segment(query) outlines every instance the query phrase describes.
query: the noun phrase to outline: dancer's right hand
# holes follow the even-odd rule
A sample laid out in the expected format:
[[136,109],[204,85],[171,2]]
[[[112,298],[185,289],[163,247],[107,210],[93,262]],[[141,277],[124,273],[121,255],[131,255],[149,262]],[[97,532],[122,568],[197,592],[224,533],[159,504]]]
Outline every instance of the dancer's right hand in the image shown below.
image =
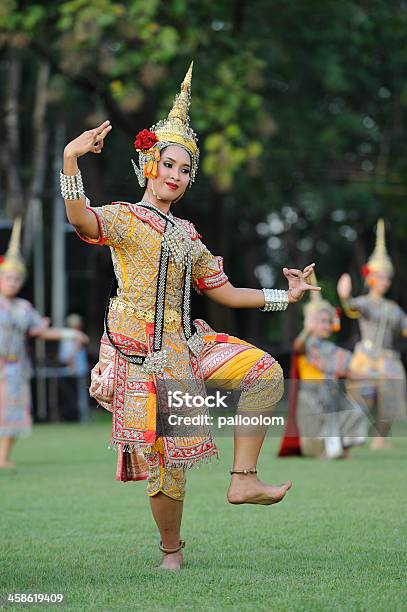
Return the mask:
[[337,290],[338,294],[341,299],[346,300],[351,296],[352,288],[352,284],[350,274],[345,273],[338,279]]
[[112,128],[110,121],[107,120],[95,129],[85,131],[79,136],[67,144],[64,150],[64,156],[78,158],[89,152],[100,154],[102,150],[105,138]]

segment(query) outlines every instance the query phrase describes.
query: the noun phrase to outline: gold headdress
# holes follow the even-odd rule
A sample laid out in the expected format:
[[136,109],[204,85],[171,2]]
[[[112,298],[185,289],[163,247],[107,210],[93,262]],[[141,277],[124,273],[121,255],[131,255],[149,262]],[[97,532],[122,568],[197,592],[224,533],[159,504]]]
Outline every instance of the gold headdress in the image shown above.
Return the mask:
[[392,277],[394,270],[390,257],[387,252],[385,240],[385,227],[383,219],[379,219],[377,223],[376,242],[374,250],[367,263],[364,275],[366,275],[372,272],[380,272],[388,274]]
[[[310,296],[308,301],[305,305],[303,309],[304,315],[306,317],[312,313],[317,312],[323,310],[328,310],[331,314],[335,314],[336,310],[327,300],[323,299],[320,291],[310,291]],[[316,286],[318,285],[316,275],[314,271],[307,280],[308,284]]]
[[164,147],[174,144],[181,146],[188,152],[191,158],[191,166],[190,185],[194,180],[198,169],[199,157],[199,150],[197,144],[197,137],[189,124],[189,109],[191,98],[191,88],[193,61],[190,66],[182,83],[180,92],[176,97],[167,118],[160,121],[148,130],[143,130],[137,134],[134,145],[139,154],[139,167],[132,161],[140,186],[145,186],[147,178],[157,178],[157,164],[160,158],[160,152]]
[[25,263],[21,255],[20,250],[21,222],[21,216],[15,219],[13,226],[12,232],[8,248],[0,264],[0,272],[9,271],[17,272],[25,277],[26,271]]

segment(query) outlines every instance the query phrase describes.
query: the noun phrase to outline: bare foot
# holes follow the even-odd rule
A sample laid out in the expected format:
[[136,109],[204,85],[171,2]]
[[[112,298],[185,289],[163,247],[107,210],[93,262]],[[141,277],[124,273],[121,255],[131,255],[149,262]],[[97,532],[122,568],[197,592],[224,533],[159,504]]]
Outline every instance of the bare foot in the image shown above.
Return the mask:
[[11,461],[6,460],[1,462],[0,463],[0,469],[4,468],[5,469],[12,469],[16,468],[16,463]]
[[169,554],[163,553],[162,563],[160,567],[162,569],[175,571],[181,569],[183,562],[183,555],[182,550],[178,551],[179,552]]
[[379,436],[378,437],[374,437],[371,443],[370,448],[372,450],[388,449],[392,447],[391,446],[387,439],[383,437]]
[[349,448],[345,448],[344,447],[342,456],[340,458],[345,460],[349,460],[350,458],[350,450]]
[[251,504],[270,505],[280,502],[292,485],[291,481],[287,481],[284,485],[276,486],[268,485],[259,480],[256,475],[252,474],[242,475],[234,473],[227,495],[228,502],[232,504],[242,504],[247,503]]

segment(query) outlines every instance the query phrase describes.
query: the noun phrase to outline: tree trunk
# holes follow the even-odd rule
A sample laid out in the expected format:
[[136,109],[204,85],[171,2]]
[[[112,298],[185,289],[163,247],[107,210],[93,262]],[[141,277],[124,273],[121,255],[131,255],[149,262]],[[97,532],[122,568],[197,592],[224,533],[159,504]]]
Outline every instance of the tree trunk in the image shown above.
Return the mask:
[[[41,202],[44,188],[44,184],[47,160],[47,149],[48,133],[45,121],[45,116],[47,107],[48,89],[48,84],[50,71],[48,63],[44,61],[39,66],[37,77],[36,92],[32,121],[33,137],[32,164],[32,177],[28,188],[27,199],[27,206],[25,220],[26,229],[34,227],[33,222],[33,211],[36,206],[42,206]],[[33,237],[33,232],[27,230],[24,234],[24,252],[27,257],[30,252],[32,247]]]
[[8,75],[6,89],[4,125],[5,123],[5,136],[4,143],[5,153],[4,160],[6,176],[6,213],[9,218],[14,218],[23,212],[23,188],[20,175],[20,151],[19,128],[19,102],[21,79],[21,59],[16,48],[10,47],[8,54]]

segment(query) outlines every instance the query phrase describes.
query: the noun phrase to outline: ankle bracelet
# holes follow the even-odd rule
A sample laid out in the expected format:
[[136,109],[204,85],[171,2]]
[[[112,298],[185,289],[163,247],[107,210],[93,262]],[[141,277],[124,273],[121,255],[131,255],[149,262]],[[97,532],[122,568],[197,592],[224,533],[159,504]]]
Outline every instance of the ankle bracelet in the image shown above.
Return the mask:
[[231,476],[233,474],[242,474],[246,475],[251,474],[257,474],[257,470],[254,468],[250,468],[252,469],[236,470],[231,470],[230,472]]
[[180,539],[179,546],[174,548],[169,548],[163,547],[162,542],[163,541],[160,541],[159,548],[163,553],[168,554],[173,554],[179,551],[185,547],[185,541]]

